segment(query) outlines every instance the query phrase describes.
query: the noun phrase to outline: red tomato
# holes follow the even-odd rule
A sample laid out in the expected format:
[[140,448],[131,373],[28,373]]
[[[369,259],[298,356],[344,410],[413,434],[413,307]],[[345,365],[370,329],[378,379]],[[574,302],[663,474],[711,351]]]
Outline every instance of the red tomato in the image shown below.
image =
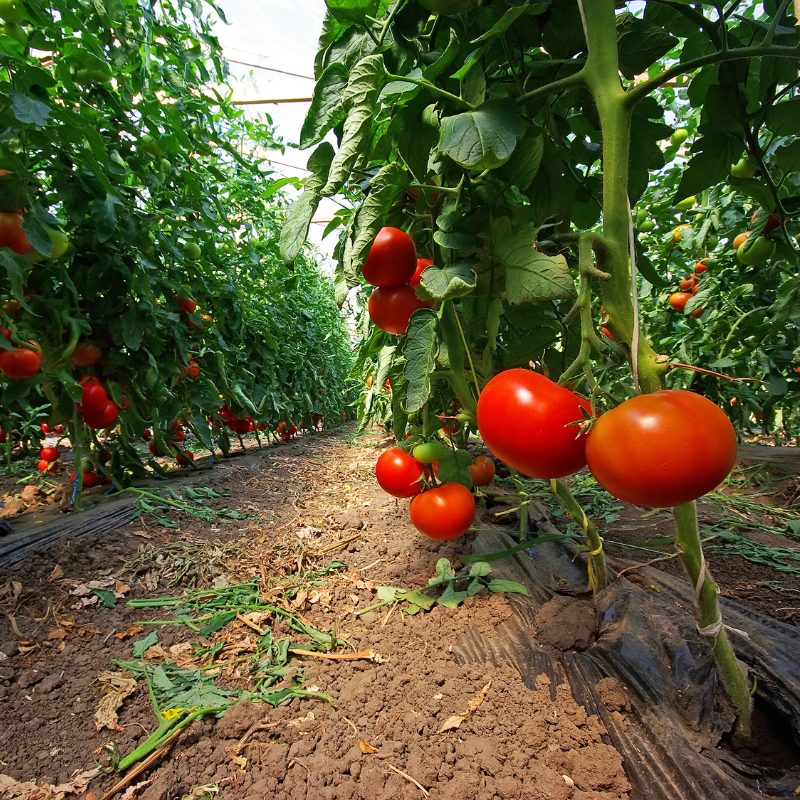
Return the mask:
[[95,414],[83,413],[83,419],[85,424],[89,427],[96,429],[108,428],[116,422],[118,415],[118,406],[112,401],[108,400],[105,405],[104,409],[100,412]]
[[376,464],[376,476],[379,484],[384,491],[398,498],[412,497],[421,491],[421,485],[419,481],[423,473],[423,465],[415,460],[411,455],[397,448],[390,448],[382,453]]
[[375,239],[362,269],[362,274],[367,282],[378,287],[396,287],[407,283],[414,275],[417,265],[415,244],[411,236],[398,228],[383,227]]
[[430,259],[418,259],[416,270],[411,278],[408,282],[411,286],[416,288],[420,284],[423,271],[428,267],[433,265],[433,261]]
[[45,461],[52,462],[58,460],[59,456],[59,452],[57,448],[49,446],[42,448],[40,452],[40,459]]
[[495,477],[495,465],[490,457],[482,455],[476,458],[473,464],[469,468],[472,479],[473,486],[479,487],[489,485]]
[[194,454],[189,451],[181,451],[176,456],[176,460],[178,464],[183,465],[187,465],[194,460]]
[[91,378],[83,382],[81,401],[77,406],[79,412],[83,415],[97,415],[103,413],[109,400],[105,389],[96,379]]
[[0,334],[2,334],[5,339],[9,342],[11,342],[11,333],[10,329],[2,327],[0,327]]
[[40,371],[42,353],[40,346],[31,339],[28,343],[33,349],[26,347],[15,348],[11,351],[4,349],[0,351],[0,372],[10,379],[24,379],[32,377]]
[[37,464],[37,467],[39,471],[47,473],[57,471],[58,467],[58,463],[55,461],[49,461],[45,459],[40,459]]
[[705,262],[705,260],[701,260],[696,263],[694,270],[695,274],[699,275],[705,272],[708,268],[708,266]]
[[73,367],[86,367],[94,365],[99,361],[102,355],[102,349],[93,343],[81,343],[76,346],[71,357],[71,363]]
[[692,277],[686,277],[680,281],[680,288],[682,292],[686,292],[691,291],[692,287],[696,284]]
[[688,292],[675,292],[670,295],[669,300],[670,305],[675,311],[683,312],[688,301],[692,298],[692,294]]
[[83,472],[82,476],[83,484],[83,488],[91,488],[98,485],[101,481],[101,477],[91,470],[87,472]]
[[149,429],[145,429],[142,434],[142,438],[146,441],[149,441],[152,437],[152,431]]
[[23,222],[23,218],[21,214],[12,212],[0,212],[0,247],[8,246],[14,252],[20,255],[28,253],[32,248],[32,246],[21,227]]
[[419,309],[433,307],[433,301],[423,301],[417,298],[414,287],[405,285],[389,288],[376,288],[369,297],[368,306],[370,318],[377,327],[388,333],[398,335],[405,335],[412,314]]
[[391,385],[389,379],[386,379],[384,386],[386,394],[390,394],[391,392]]
[[5,431],[1,430],[0,431],[0,444],[5,444],[7,440],[7,436]]
[[234,430],[238,435],[242,435],[246,434],[250,432],[252,428],[252,424],[249,420],[245,419],[240,419],[235,421],[234,426]]
[[172,429],[172,437],[175,441],[179,442],[185,440],[185,432],[183,428],[180,424],[173,424]]
[[287,432],[289,436],[292,436],[296,434],[298,429],[297,428],[294,424],[289,427]]
[[[457,422],[454,422],[449,425],[444,425],[441,429],[445,435],[449,435],[457,433],[459,429],[459,426]],[[445,421],[445,415],[439,415],[438,418],[441,422]]]
[[604,327],[601,328],[601,333],[605,336],[612,341],[614,341],[614,338],[608,328]]
[[[762,233],[766,234],[767,233],[779,227],[780,226],[780,222],[778,218],[771,214],[770,214],[764,226]],[[757,214],[756,212],[751,218],[751,222],[755,222]]]
[[40,427],[43,433],[46,435],[50,433],[50,431],[49,427],[47,423],[42,423]]
[[472,524],[475,513],[475,502],[471,492],[459,483],[447,483],[442,486],[428,490],[414,497],[410,506],[411,521],[416,529],[425,536],[438,541],[453,539],[465,533]]
[[167,452],[161,450],[157,445],[156,441],[151,441],[148,446],[149,451],[152,456],[163,456],[167,455]]
[[53,428],[53,432],[58,435],[60,435],[64,433],[64,427],[62,424],[58,424]]
[[[706,397],[684,390],[665,390],[635,397],[602,415],[595,423],[588,437],[586,452],[589,468],[600,485],[621,500],[645,506],[665,508],[683,504],[702,496],[717,486],[728,474],[735,463],[737,446],[735,432],[726,414]],[[686,420],[692,420],[691,432],[687,434]]]
[[586,437],[574,423],[585,420],[591,407],[586,400],[542,375],[525,369],[517,368],[504,371],[493,378],[483,390],[478,401],[477,420],[481,435],[492,454],[511,467],[531,477],[545,479],[562,477],[576,472],[586,464],[585,451]]
[[177,295],[174,299],[176,304],[183,312],[190,313],[194,313],[197,307],[197,303],[192,298],[188,297],[182,298]]

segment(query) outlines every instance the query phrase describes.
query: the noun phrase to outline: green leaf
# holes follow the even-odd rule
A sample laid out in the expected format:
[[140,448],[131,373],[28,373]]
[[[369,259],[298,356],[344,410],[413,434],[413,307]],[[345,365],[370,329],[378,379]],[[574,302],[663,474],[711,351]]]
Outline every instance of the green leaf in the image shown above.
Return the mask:
[[533,128],[530,128],[515,149],[510,159],[499,170],[500,177],[509,184],[517,186],[523,192],[527,190],[536,174],[540,165],[544,148],[544,136]]
[[445,49],[439,57],[429,66],[423,70],[423,77],[427,80],[433,82],[452,64],[458,54],[460,47],[458,36],[455,29],[451,27],[449,34],[449,40]]
[[769,107],[766,114],[766,124],[772,133],[778,136],[796,136],[798,131],[800,131],[800,97],[796,97]]
[[467,591],[462,591],[456,592],[452,583],[450,583],[445,589],[442,594],[437,600],[438,604],[451,609],[457,608],[469,595]]
[[238,611],[228,611],[219,613],[210,618],[204,626],[199,632],[201,636],[208,636],[209,634],[220,630],[236,618]]
[[471,42],[474,45],[486,40],[492,39],[508,30],[520,16],[526,13],[529,7],[528,2],[520,6],[509,8],[503,15],[492,27],[492,28]]
[[435,364],[435,339],[437,320],[436,314],[431,309],[420,309],[412,314],[409,324],[404,349],[406,360],[404,375],[408,383],[405,406],[407,412],[411,413],[421,408],[427,401],[430,394],[430,374]]
[[485,584],[478,578],[476,578],[470,582],[467,589],[467,593],[470,598],[478,594],[481,590],[485,588]]
[[153,670],[152,677],[151,679],[154,687],[164,692],[170,692],[175,688],[173,683],[167,676],[163,666],[157,665]]
[[636,244],[636,265],[639,272],[647,281],[655,286],[664,287],[670,285],[670,282],[659,275],[642,244],[637,239]]
[[443,583],[454,580],[455,576],[452,570],[452,566],[447,558],[441,558],[437,560],[436,567],[436,576],[429,579],[428,585],[431,586],[441,585]]
[[628,80],[632,80],[636,75],[644,72],[653,64],[669,52],[678,43],[678,39],[670,35],[660,27],[638,18],[629,12],[624,12],[616,17],[617,41],[620,71]]
[[446,117],[442,120],[439,144],[439,149],[464,168],[485,170],[499,166],[508,161],[514,150],[518,139],[524,132],[525,126],[520,117],[521,111],[515,102],[509,99],[491,99],[475,109],[458,115]]
[[394,597],[398,600],[403,600],[428,611],[436,604],[436,600],[419,591],[410,590],[408,591],[397,591]]
[[698,140],[693,147],[693,155],[683,171],[680,183],[673,201],[674,203],[693,195],[698,195],[704,190],[727,179],[730,175],[730,166],[738,160],[741,153],[741,142],[733,136],[711,138],[707,137]]
[[459,483],[469,489],[472,489],[472,481],[469,467],[473,462],[472,456],[465,450],[453,450],[446,448],[443,454],[438,460],[438,479],[443,483]]
[[451,266],[442,268],[433,266],[427,268],[423,273],[420,285],[423,291],[419,293],[427,298],[442,301],[468,295],[476,288],[476,274],[472,268],[476,263],[476,259],[468,259],[456,262]]
[[410,103],[396,111],[392,118],[389,129],[392,140],[401,157],[417,181],[422,182],[426,177],[430,155],[438,140],[439,136],[438,128],[430,124],[430,115],[424,115],[424,108],[428,108],[423,100]]
[[158,631],[153,631],[148,636],[141,640],[134,642],[133,647],[133,657],[138,659],[143,657],[145,651],[151,647],[158,643]]
[[103,606],[107,608],[116,608],[117,599],[112,590],[101,588],[93,588],[92,593],[96,595],[101,601]]
[[353,167],[368,139],[377,101],[385,74],[382,56],[373,54],[362,59],[351,71],[347,87],[342,101],[347,113],[340,147],[331,164],[328,180],[321,192],[322,196],[329,196],[338,192],[349,177]]
[[121,201],[110,193],[107,194],[104,200],[97,199],[94,201],[93,214],[95,221],[95,232],[98,239],[101,243],[108,241],[114,234],[117,229],[117,223],[114,205],[122,205]]
[[796,140],[787,145],[778,148],[775,152],[776,159],[779,166],[785,173],[797,172],[800,171],[800,140]]
[[511,304],[519,304],[525,302],[547,300],[572,299],[576,296],[574,281],[570,275],[566,260],[563,256],[547,256],[533,248],[537,229],[533,223],[527,223],[512,230],[511,223],[507,217],[492,220],[492,240],[490,253],[506,266],[506,297]]
[[517,582],[503,579],[492,579],[487,585],[488,589],[493,592],[507,592],[518,593],[528,595],[529,593],[525,586]]
[[313,92],[312,101],[302,126],[300,137],[300,148],[304,149],[313,145],[322,140],[327,132],[345,119],[346,113],[343,103],[343,97],[348,81],[348,73],[345,67],[339,63],[334,63],[327,67],[317,82]]
[[123,337],[126,346],[132,350],[137,350],[141,344],[144,331],[146,318],[135,305],[130,305],[121,316]]
[[468,574],[472,577],[481,577],[489,575],[492,571],[491,565],[487,562],[481,562],[474,562]]
[[767,186],[760,180],[756,178],[737,178],[731,175],[727,179],[728,183],[743,194],[753,199],[762,207],[770,211],[774,210],[775,202],[771,192]]
[[51,110],[49,106],[42,102],[33,98],[13,90],[8,93],[12,99],[11,108],[17,120],[22,123],[32,124],[39,128],[45,126],[50,116]]
[[338,20],[345,22],[354,22],[360,25],[365,25],[367,15],[374,16],[378,7],[378,0],[326,0],[326,5],[331,14]]

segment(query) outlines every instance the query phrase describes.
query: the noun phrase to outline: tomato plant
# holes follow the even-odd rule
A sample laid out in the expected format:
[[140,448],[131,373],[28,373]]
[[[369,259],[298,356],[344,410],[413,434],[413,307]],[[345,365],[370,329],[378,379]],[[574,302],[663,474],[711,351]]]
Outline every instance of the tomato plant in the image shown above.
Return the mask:
[[477,405],[477,423],[482,437],[491,453],[511,467],[528,476],[547,479],[560,477],[574,473],[586,465],[585,452],[586,438],[578,424],[590,416],[589,404],[582,398],[538,373],[522,369],[514,369],[499,373],[483,389]]
[[376,463],[376,477],[379,484],[384,491],[398,498],[406,498],[419,494],[422,488],[420,481],[423,474],[423,464],[417,461],[409,454],[398,448],[390,448],[382,453]]
[[[587,436],[586,455],[589,469],[603,488],[626,502],[653,507],[670,507],[683,504],[702,496],[722,482],[735,463],[737,444],[734,429],[725,413],[715,404],[703,396],[683,390],[664,390],[630,399],[600,416]],[[691,419],[691,433],[686,433],[686,421]]]
[[475,502],[471,492],[459,483],[447,483],[441,486],[426,490],[412,499],[409,510],[412,522],[417,531],[431,539],[442,541],[456,538],[464,534],[471,526],[475,515]]

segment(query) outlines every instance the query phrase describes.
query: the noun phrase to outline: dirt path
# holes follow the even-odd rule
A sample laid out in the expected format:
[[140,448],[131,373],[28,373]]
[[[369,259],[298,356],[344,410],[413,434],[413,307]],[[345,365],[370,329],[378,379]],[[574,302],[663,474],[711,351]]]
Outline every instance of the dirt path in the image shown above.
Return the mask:
[[[482,590],[453,609],[441,605],[411,615],[415,607],[383,587],[418,590],[436,575],[437,559],[447,558],[458,569],[458,555],[470,553],[472,534],[442,546],[421,538],[409,524],[406,501],[394,501],[375,485],[372,466],[385,444],[341,430],[264,452],[201,482],[216,494],[202,503],[218,512],[205,520],[172,509],[146,516],[107,534],[65,540],[0,574],[0,773],[0,797],[57,798],[78,790],[88,800],[102,800],[120,779],[120,773],[87,779],[95,763],[132,752],[158,727],[144,673],[126,673],[113,659],[148,665],[161,700],[191,675],[193,693],[185,693],[187,714],[211,681],[229,708],[220,719],[200,719],[182,733],[160,759],[118,791],[119,798],[385,798],[566,798],[601,800],[631,796],[623,764],[599,720],[574,701],[567,685],[553,686],[543,677],[527,688],[511,665],[457,664],[452,649],[461,633],[475,628],[489,638],[525,597]],[[766,581],[772,588],[753,606],[793,623],[799,577],[725,553],[708,557],[720,583],[732,594]],[[664,518],[641,520],[641,513],[624,508],[607,536],[637,542],[669,533]],[[202,587],[192,612],[204,618],[192,628],[178,622],[173,608],[129,608],[127,600],[173,596]],[[207,610],[233,586],[254,581],[272,611],[243,602],[229,618]],[[232,692],[264,687],[274,679],[271,690],[291,693],[278,707],[243,700],[233,705]],[[604,694],[610,714],[625,714],[626,700],[610,678]],[[347,643],[334,651],[348,660],[330,658],[324,646],[308,656],[301,652],[328,636]],[[121,698],[116,722],[107,698],[100,730],[95,713],[113,685]],[[726,559],[736,560],[732,584],[721,574]],[[25,790],[15,780],[52,788]],[[282,652],[280,642],[289,639],[295,653]],[[784,535],[781,547],[797,547]],[[388,596],[387,604],[367,610]]]

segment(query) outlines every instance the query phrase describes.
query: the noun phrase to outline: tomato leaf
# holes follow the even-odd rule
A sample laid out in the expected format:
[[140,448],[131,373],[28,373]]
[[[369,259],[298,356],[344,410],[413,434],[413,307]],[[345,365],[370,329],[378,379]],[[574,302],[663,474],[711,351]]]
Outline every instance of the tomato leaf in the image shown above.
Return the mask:
[[462,591],[456,592],[452,583],[450,583],[445,589],[440,597],[435,601],[440,605],[452,609],[456,608],[469,596],[467,591]]
[[16,91],[12,90],[8,93],[12,99],[11,108],[15,116],[18,121],[26,124],[33,124],[38,128],[42,128],[47,124],[51,111],[50,107],[46,104],[40,101]]
[[343,22],[354,22],[360,25],[364,25],[366,15],[375,15],[378,5],[378,0],[326,0],[326,5],[331,14],[337,19]]
[[469,571],[469,575],[472,577],[483,577],[490,574],[492,571],[491,565],[487,562],[478,561],[473,563]]
[[426,114],[425,109],[433,107],[425,105],[427,101],[422,100],[413,102],[397,111],[392,118],[388,130],[400,155],[417,181],[422,182],[427,174],[429,157],[439,138],[438,126],[431,124],[434,120],[432,114]]
[[[407,412],[411,413],[422,407],[430,396],[430,374],[435,364],[435,339],[437,320],[436,314],[431,309],[420,309],[412,314],[409,324],[404,349],[406,360],[404,375],[408,383],[405,406]],[[383,386],[379,378],[375,385]]]
[[765,118],[767,127],[777,136],[795,136],[800,128],[800,98],[795,97],[786,101],[769,106]]
[[530,128],[519,142],[509,160],[500,168],[498,173],[501,178],[509,184],[514,184],[523,192],[527,190],[539,169],[544,149],[544,136],[534,128]]
[[506,295],[509,302],[515,304],[533,301],[571,299],[576,296],[575,286],[564,256],[551,256],[538,252],[534,247],[537,227],[532,223],[527,223],[512,230],[511,223],[507,216],[492,221],[491,254],[506,266]]
[[637,75],[646,71],[652,64],[665,55],[678,43],[678,39],[670,35],[659,26],[637,18],[631,12],[625,12],[618,15],[616,19],[617,40],[620,72],[630,81]]
[[122,334],[126,346],[132,350],[137,350],[141,343],[145,325],[145,317],[136,306],[130,305],[121,316],[122,326]]
[[489,169],[502,165],[510,159],[518,140],[526,128],[520,117],[521,109],[512,99],[492,99],[482,104],[472,111],[443,118],[441,125],[439,150],[463,167],[470,169]]
[[525,586],[517,582],[504,579],[493,579],[487,583],[487,588],[492,592],[509,592],[529,595],[529,593]]
[[353,167],[363,148],[368,141],[378,96],[382,85],[384,76],[383,57],[379,55],[369,55],[361,60],[351,71],[347,87],[343,97],[343,104],[347,112],[340,146],[331,163],[328,181],[320,193],[324,196],[329,196],[337,193],[349,177]]
[[349,76],[346,68],[341,63],[333,63],[325,69],[315,86],[310,106],[302,126],[300,137],[300,148],[304,149],[321,141],[327,132],[345,119],[346,113],[343,103],[343,95],[347,85]]
[[141,640],[136,641],[133,646],[133,657],[137,659],[142,658],[146,650],[159,642],[158,631],[153,631],[148,636]]
[[686,166],[677,191],[673,199],[673,204],[693,195],[698,195],[704,190],[730,177],[730,166],[740,158],[742,147],[741,140],[733,136],[724,136],[705,137],[696,141],[693,147],[694,154]]
[[476,285],[476,275],[472,268],[476,262],[475,258],[457,262],[451,266],[442,268],[431,266],[424,270],[420,284],[422,291],[418,294],[425,299],[434,299],[438,301],[442,301],[468,295],[473,291]]
[[443,483],[459,483],[469,489],[472,489],[472,480],[469,467],[473,462],[472,456],[466,450],[457,450],[445,449],[444,454],[438,460],[439,467],[438,478]]
[[797,140],[778,148],[775,152],[775,156],[779,166],[786,173],[800,171],[800,140]]

